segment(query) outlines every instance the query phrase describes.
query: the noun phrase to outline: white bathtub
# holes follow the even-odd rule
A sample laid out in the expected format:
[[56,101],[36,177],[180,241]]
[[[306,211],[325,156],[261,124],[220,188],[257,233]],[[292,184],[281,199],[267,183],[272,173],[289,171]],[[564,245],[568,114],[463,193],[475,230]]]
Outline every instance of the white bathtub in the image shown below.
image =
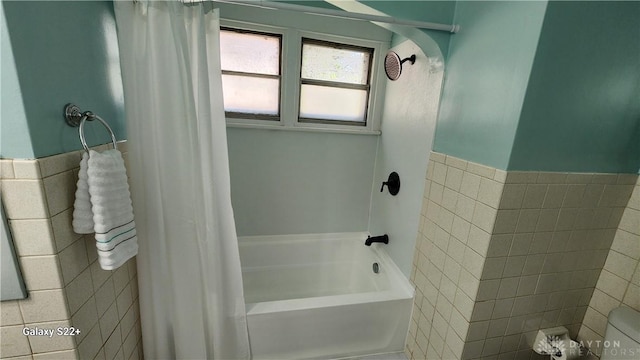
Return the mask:
[[[253,359],[328,359],[361,355],[403,351],[410,320],[414,290],[384,250],[385,244],[373,244],[370,248],[363,245],[368,233],[328,234],[240,237],[239,241],[250,342]],[[373,273],[373,262],[379,263],[379,273]]]

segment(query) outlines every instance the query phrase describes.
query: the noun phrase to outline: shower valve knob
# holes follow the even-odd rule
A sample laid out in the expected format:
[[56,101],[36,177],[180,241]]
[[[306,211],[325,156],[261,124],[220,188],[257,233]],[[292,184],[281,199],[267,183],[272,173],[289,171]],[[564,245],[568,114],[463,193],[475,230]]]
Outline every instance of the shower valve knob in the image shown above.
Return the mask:
[[398,194],[400,187],[400,180],[399,176],[396,172],[392,172],[389,176],[387,180],[388,181],[383,182],[381,188],[380,192],[383,192],[384,188],[385,184],[386,185],[388,189],[390,194],[394,196]]

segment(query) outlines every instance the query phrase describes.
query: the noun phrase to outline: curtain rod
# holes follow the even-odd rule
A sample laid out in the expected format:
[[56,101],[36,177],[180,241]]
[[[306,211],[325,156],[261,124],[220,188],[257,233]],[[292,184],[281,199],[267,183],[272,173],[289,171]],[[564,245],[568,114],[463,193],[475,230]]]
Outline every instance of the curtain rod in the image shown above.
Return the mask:
[[404,25],[418,28],[455,33],[459,31],[459,25],[453,25],[434,23],[419,21],[403,19],[387,16],[372,15],[361,13],[357,13],[331,9],[320,8],[309,6],[261,0],[212,0],[215,2],[259,7],[273,9],[297,11],[311,14],[331,16],[352,19],[362,20],[385,23],[389,24]]

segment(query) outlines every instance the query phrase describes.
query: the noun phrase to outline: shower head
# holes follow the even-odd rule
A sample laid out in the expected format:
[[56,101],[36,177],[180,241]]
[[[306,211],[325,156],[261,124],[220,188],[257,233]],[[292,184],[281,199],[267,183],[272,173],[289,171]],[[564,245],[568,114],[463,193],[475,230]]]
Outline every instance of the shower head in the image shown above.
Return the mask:
[[388,78],[393,81],[397,80],[400,76],[402,71],[402,64],[407,61],[411,61],[412,66],[415,62],[416,58],[415,54],[411,56],[401,60],[398,54],[390,50],[385,57],[384,64],[385,72]]

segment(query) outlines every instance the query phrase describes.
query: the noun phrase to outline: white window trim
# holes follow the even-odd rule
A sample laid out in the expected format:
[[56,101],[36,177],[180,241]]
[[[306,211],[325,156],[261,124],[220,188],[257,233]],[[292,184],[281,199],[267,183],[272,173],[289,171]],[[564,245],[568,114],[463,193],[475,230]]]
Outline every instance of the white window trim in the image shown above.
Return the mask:
[[[380,76],[385,55],[389,47],[389,43],[377,40],[356,38],[318,32],[231,20],[221,19],[221,26],[259,32],[278,34],[282,35],[281,52],[280,116],[280,121],[244,118],[235,116],[226,118],[227,127],[254,128],[276,130],[341,133],[371,135],[380,135],[380,131],[385,83],[384,76]],[[323,123],[298,122],[300,94],[300,75],[302,44],[302,37],[324,41],[347,44],[361,47],[374,48],[371,67],[369,95],[365,126]]]

